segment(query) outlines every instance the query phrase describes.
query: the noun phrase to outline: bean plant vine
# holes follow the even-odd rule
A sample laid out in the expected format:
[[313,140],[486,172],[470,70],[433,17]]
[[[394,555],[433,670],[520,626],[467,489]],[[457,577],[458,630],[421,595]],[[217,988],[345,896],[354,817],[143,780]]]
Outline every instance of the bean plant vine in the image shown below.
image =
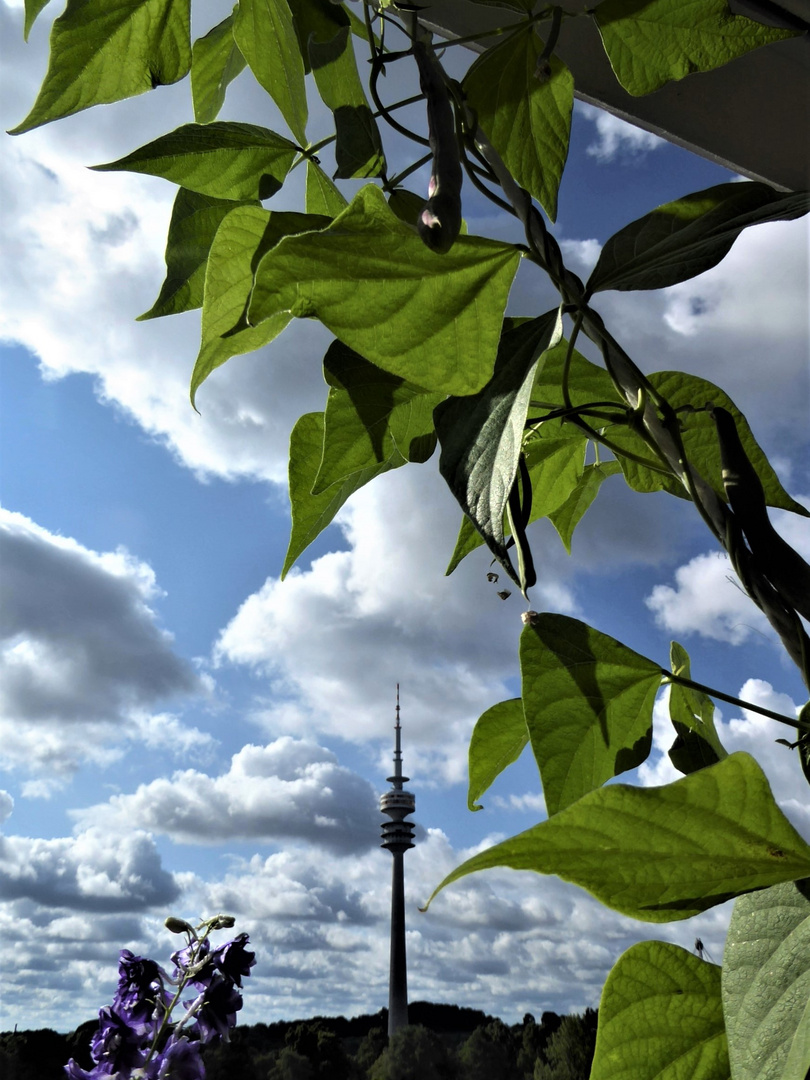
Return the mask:
[[[438,468],[463,514],[448,573],[480,545],[527,600],[519,651],[521,696],[496,704],[477,721],[470,745],[469,809],[529,744],[538,767],[549,818],[472,858],[439,883],[437,891],[479,868],[506,866],[560,876],[585,888],[611,908],[644,922],[671,922],[736,897],[723,967],[666,942],[644,941],[620,956],[603,990],[593,1077],[807,1080],[810,1067],[810,847],[783,816],[755,758],[726,751],[713,724],[713,698],[755,709],[785,724],[785,748],[810,782],[810,703],[796,716],[783,716],[691,680],[689,655],[675,642],[666,667],[575,618],[527,607],[536,578],[531,522],[549,517],[566,546],[608,476],[619,474],[636,493],[667,492],[697,513],[810,687],[810,567],[771,526],[768,507],[810,516],[784,489],[741,412],[721,389],[701,377],[671,371],[645,372],[620,343],[597,310],[600,292],[660,289],[689,279],[720,263],[744,228],[807,214],[810,196],[751,181],[720,184],[653,209],[608,239],[587,282],[569,268],[552,230],[568,147],[576,80],[557,51],[573,18],[593,21],[619,84],[637,96],[796,34],[736,13],[722,0],[605,0],[581,11],[524,0],[470,0],[500,15],[486,34],[438,39],[431,3],[241,0],[221,22],[191,43],[189,0],[71,0],[53,26],[49,70],[30,113],[13,134],[180,80],[189,73],[195,120],[98,169],[148,173],[178,184],[166,251],[167,277],[144,320],[201,308],[201,346],[191,377],[192,405],[203,382],[231,358],[267,345],[295,318],[318,318],[335,337],[322,362],[329,393],[323,411],[303,415],[292,430],[289,473],[292,528],[284,575],[357,489],[385,472],[438,455]],[[683,778],[655,789],[607,781],[644,763],[651,751],[653,702],[668,685],[673,764]],[[217,120],[229,85],[246,67],[270,96],[289,130],[282,134],[251,123]],[[504,315],[517,268],[528,262],[551,282],[559,298],[549,311]],[[473,190],[518,224],[515,244],[467,233],[464,201]],[[304,212],[274,211],[272,197],[304,171]],[[308,94],[334,117],[334,134],[310,143]],[[26,36],[46,0],[26,0]],[[389,92],[410,80],[410,91],[398,101]],[[414,190],[425,167],[431,172],[427,190]],[[577,348],[585,341],[602,362],[594,363]],[[462,78],[452,75],[463,55],[469,60]]]

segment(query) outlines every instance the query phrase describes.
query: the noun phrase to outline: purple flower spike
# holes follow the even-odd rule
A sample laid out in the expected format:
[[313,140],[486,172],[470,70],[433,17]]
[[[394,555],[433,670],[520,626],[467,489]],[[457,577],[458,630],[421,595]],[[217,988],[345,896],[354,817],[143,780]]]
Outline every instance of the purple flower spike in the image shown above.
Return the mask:
[[113,1075],[121,1071],[127,1077],[132,1069],[144,1065],[148,1049],[149,1037],[141,1024],[131,1024],[126,1017],[120,1014],[112,1007],[108,1006],[99,1012],[99,1030],[93,1038],[91,1046],[91,1053],[99,1068],[98,1076]]
[[206,993],[204,1002],[197,1014],[200,1038],[204,1044],[222,1039],[227,1042],[230,1029],[235,1026],[236,1014],[242,1007],[242,996],[234,987],[232,982],[217,971]]

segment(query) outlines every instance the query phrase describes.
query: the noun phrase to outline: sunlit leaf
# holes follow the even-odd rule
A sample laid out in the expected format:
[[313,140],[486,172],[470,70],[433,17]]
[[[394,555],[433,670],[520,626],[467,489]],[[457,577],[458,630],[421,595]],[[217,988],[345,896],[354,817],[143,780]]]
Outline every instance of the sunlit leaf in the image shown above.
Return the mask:
[[289,485],[292,519],[291,536],[281,575],[282,581],[301,554],[332,521],[339,510],[353,493],[370,480],[396,466],[394,462],[386,462],[353,474],[316,496],[311,491],[322,458],[323,442],[323,413],[308,413],[299,418],[291,434],[289,475]]
[[760,765],[746,753],[736,753],[715,765],[658,788],[638,788],[616,783],[595,790],[541,824],[475,855],[450,873],[432,894],[472,872],[501,866],[555,875],[583,887],[612,909],[643,921],[664,922],[686,919],[739,894],[810,875],[810,849],[778,808]]
[[268,92],[295,136],[303,146],[306,141],[307,106],[304,65],[294,26],[292,14],[286,0],[240,0],[237,8],[234,32],[236,42],[259,84]]
[[207,260],[214,237],[222,221],[237,205],[233,201],[215,199],[180,187],[176,196],[169,228],[165,258],[167,274],[159,295],[151,309],[138,318],[144,320],[194,309],[202,305]]
[[667,287],[696,276],[716,265],[724,258],[743,229],[764,222],[795,219],[810,211],[810,192],[781,193],[761,182],[725,183],[663,205],[625,227],[606,241],[587,285],[588,291],[655,289]]
[[660,666],[584,623],[566,616],[545,613],[536,615],[521,635],[520,652],[523,706],[532,747],[541,775],[548,814],[557,813],[616,775],[637,767],[649,756],[652,737],[652,708],[661,680]]
[[324,375],[330,387],[324,418],[323,458],[312,488],[313,494],[318,494],[354,473],[387,463],[394,468],[408,461],[423,462],[432,454],[436,444],[432,413],[442,396],[425,390],[376,367],[337,340],[330,347],[324,359]]
[[259,263],[248,319],[255,324],[286,311],[297,317],[317,317],[340,339],[377,366],[431,390],[455,394],[475,393],[492,375],[505,303],[521,254],[511,245],[478,237],[460,237],[449,253],[440,256],[429,250],[413,229],[391,212],[379,187],[363,187],[343,214],[318,236],[290,238],[283,241]]
[[509,573],[514,574],[506,551],[503,520],[508,498],[516,477],[530,395],[538,362],[542,354],[560,331],[558,312],[554,310],[502,335],[494,375],[478,394],[448,399],[437,407],[435,414],[436,429],[441,446],[440,471],[454,495],[490,549]]
[[604,480],[621,471],[618,462],[612,460],[605,462],[586,465],[574,488],[566,500],[559,508],[548,514],[549,519],[555,527],[569,554],[571,553],[571,544],[573,533],[584,515],[593,502]]
[[258,326],[248,326],[245,317],[256,265],[264,253],[289,234],[324,227],[330,220],[313,215],[272,212],[253,206],[243,206],[235,209],[223,220],[214,238],[207,265],[202,316],[202,339],[191,382],[191,398],[194,403],[197,389],[213,370],[233,356],[255,350],[269,343],[290,321],[290,313],[282,312]]
[[332,218],[336,217],[345,209],[348,204],[345,198],[332,181],[317,164],[309,160],[306,165],[305,207],[308,214],[321,214]]
[[[680,772],[687,774],[715,763],[727,756],[714,726],[714,703],[705,693],[674,681],[670,684],[669,705],[670,719],[678,736],[670,749],[669,756],[673,764]],[[690,679],[690,659],[685,649],[673,640],[670,651],[671,668],[674,674]]]
[[195,120],[199,123],[208,123],[215,120],[224,102],[228,85],[245,69],[246,62],[235,41],[233,34],[235,11],[193,44],[192,52],[191,81]]
[[678,80],[694,72],[712,70],[762,45],[794,36],[796,32],[772,28],[732,12],[726,0],[604,0],[593,12],[606,51],[617,79],[630,94],[639,95],[650,93],[672,80]]
[[539,67],[544,46],[531,24],[487,51],[473,64],[464,80],[463,88],[482,128],[519,184],[540,202],[552,220],[556,218],[558,189],[567,157],[574,92],[574,79],[565,64],[555,56]]
[[806,1080],[810,1064],[810,881],[796,880],[738,899],[734,906],[724,953],[722,989],[730,1055],[734,1080]]
[[621,956],[609,974],[601,996],[597,1040],[590,1080],[729,1080],[730,1070],[720,988],[721,972],[719,967],[702,960],[677,945],[658,941],[645,941],[634,945]]
[[[805,517],[810,516],[806,508],[796,501],[786,492],[769,462],[754,438],[746,419],[724,392],[707,380],[681,372],[664,371],[648,375],[649,382],[679,415],[683,443],[689,462],[712,487],[722,499],[726,499],[716,427],[706,408],[707,404],[724,408],[733,416],[742,445],[761,482],[768,505],[791,511]],[[619,460],[628,485],[639,492],[665,490],[684,497],[683,487],[674,479],[621,456]],[[650,456],[642,439],[627,427],[610,427],[607,433],[619,449],[623,448]]]
[[31,30],[38,16],[44,8],[48,4],[49,0],[25,0],[24,40],[27,41]]
[[365,178],[379,175],[385,165],[382,144],[375,120],[369,107],[359,76],[349,26],[339,29],[331,40],[323,42],[309,38],[309,53],[313,73],[322,100],[333,112],[336,133],[335,156],[337,167],[336,178]]
[[179,80],[188,73],[191,62],[189,0],[118,0],[114,5],[105,0],[69,0],[65,12],[54,22],[51,33],[49,66],[37,99],[29,115],[10,134],[17,134],[99,104],[115,102]]
[[470,741],[468,755],[469,780],[467,802],[468,810],[475,811],[483,808],[478,800],[505,768],[519,758],[528,741],[528,735],[521,698],[501,702],[486,710],[477,721]]
[[217,198],[235,200],[268,199],[279,190],[289,170],[296,153],[294,145],[283,137],[269,130],[249,124],[217,121],[209,124],[188,124],[143,146],[117,161],[93,167],[99,171],[128,171],[159,176],[194,191]]

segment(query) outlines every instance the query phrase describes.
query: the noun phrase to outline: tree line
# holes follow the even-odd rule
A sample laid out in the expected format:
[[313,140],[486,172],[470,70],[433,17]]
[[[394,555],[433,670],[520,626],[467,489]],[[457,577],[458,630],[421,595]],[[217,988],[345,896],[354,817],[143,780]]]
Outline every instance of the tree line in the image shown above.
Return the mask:
[[[410,1024],[389,1040],[387,1033],[387,1010],[350,1019],[341,1016],[237,1026],[229,1042],[205,1050],[206,1080],[438,1080],[588,1080],[596,1039],[597,1011],[587,1008],[584,1014],[561,1015],[543,1011],[539,1022],[528,1012],[520,1024],[510,1025],[479,1010],[417,1001],[410,1006]],[[61,1080],[65,1062],[72,1056],[85,1068],[90,1068],[89,1043],[98,1022],[89,1020],[70,1034],[61,1034],[49,1029],[0,1033],[0,1080]]]

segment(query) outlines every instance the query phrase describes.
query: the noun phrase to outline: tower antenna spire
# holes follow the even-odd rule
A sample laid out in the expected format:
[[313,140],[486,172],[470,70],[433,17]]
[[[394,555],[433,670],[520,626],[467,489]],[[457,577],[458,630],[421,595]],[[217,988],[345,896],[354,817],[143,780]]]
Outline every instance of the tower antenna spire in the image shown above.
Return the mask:
[[390,851],[393,857],[392,877],[391,934],[390,951],[388,1037],[408,1023],[407,972],[404,899],[404,852],[413,847],[414,823],[404,819],[415,811],[415,796],[402,786],[410,779],[402,774],[401,729],[399,692],[400,688],[397,683],[395,719],[394,775],[386,779],[393,786],[381,796],[380,810],[392,820],[382,823],[382,847]]

